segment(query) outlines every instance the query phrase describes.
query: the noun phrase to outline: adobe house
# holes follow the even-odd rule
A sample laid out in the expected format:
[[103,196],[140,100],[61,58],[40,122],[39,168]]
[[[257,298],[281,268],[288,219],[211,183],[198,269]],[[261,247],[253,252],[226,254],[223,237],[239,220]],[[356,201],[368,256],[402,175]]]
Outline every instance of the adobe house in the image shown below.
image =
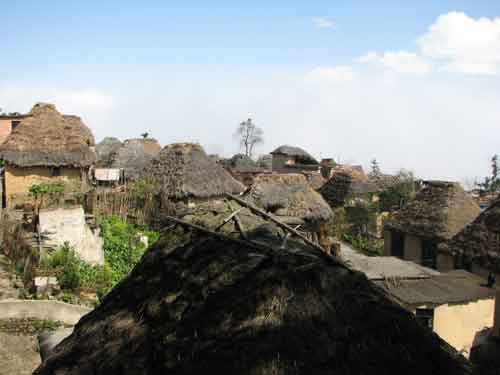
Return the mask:
[[272,171],[280,173],[296,173],[302,171],[319,171],[319,164],[317,160],[306,151],[298,147],[283,145],[271,152],[272,158]]
[[486,327],[493,327],[495,318],[495,288],[486,287],[486,280],[464,270],[455,270],[444,273],[421,266],[415,263],[402,260],[396,257],[370,257],[359,253],[347,247],[342,247],[341,257],[348,262],[354,270],[361,271],[375,284],[381,288],[397,303],[413,314],[422,325],[428,327],[457,350],[468,357],[475,343],[477,334]]
[[440,246],[440,252],[453,259],[456,268],[462,268],[485,277],[491,272],[500,274],[500,198],[498,198],[487,208],[472,222],[466,226],[446,243]]
[[256,176],[262,173],[270,173],[270,171],[260,166],[254,161],[250,157],[243,154],[237,154],[229,159],[219,159],[217,162],[221,165],[237,180],[241,182],[246,186],[250,186],[253,182]]
[[3,200],[6,207],[13,207],[18,203],[24,203],[31,200],[29,190],[32,185],[41,183],[58,182],[66,182],[74,188],[83,191],[87,184],[87,175],[90,167],[96,160],[94,149],[94,138],[89,128],[85,126],[79,117],[63,115],[57,111],[53,104],[39,103],[34,106],[30,112],[16,127],[0,147],[0,158],[5,162]]
[[29,114],[24,114],[13,113],[9,114],[0,114],[0,144],[4,142],[13,130],[20,124],[22,120],[29,116]]
[[193,207],[198,203],[210,200],[221,199],[225,193],[238,194],[245,190],[245,186],[234,178],[221,166],[208,157],[201,145],[192,143],[174,143],[164,147],[157,156],[143,172],[142,177],[152,182],[162,197],[174,202]]
[[122,144],[111,157],[111,168],[118,168],[123,170],[125,180],[137,180],[143,172],[144,169],[148,167],[153,159],[158,156],[158,155],[162,149],[161,146],[157,140],[153,138],[136,138],[125,140]]
[[399,257],[405,260],[410,260],[428,267],[444,271],[455,269],[453,257],[438,251],[438,245],[450,239],[478,216],[480,212],[480,208],[458,183],[442,181],[423,181],[421,189],[417,192],[416,197],[400,210],[395,212],[385,221],[384,230],[384,254]]
[[243,197],[247,200],[263,210],[272,214],[285,223],[294,226],[300,226],[300,230],[308,232],[310,237],[318,242],[329,252],[330,245],[328,235],[328,226],[329,220],[333,217],[333,213],[327,202],[322,198],[320,194],[313,189],[304,174],[294,173],[281,174],[273,173],[271,174],[262,174],[255,177],[253,184]]

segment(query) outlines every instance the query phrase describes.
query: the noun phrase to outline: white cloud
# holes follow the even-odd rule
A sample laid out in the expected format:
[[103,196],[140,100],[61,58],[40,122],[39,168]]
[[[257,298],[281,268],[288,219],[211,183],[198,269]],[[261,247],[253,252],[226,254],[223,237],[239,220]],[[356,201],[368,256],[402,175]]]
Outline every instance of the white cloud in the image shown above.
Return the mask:
[[0,97],[2,104],[7,111],[9,108],[16,108],[17,111],[24,112],[28,111],[35,102],[49,102],[55,104],[58,109],[63,112],[75,114],[89,111],[94,112],[106,111],[112,108],[113,104],[113,97],[98,90],[94,89],[71,90],[52,87],[5,86],[0,86]]
[[109,116],[115,106],[115,102],[114,97],[97,89],[70,89],[54,87],[45,87],[41,86],[35,87],[16,85],[0,86],[0,106],[4,111],[11,112],[28,112],[36,102],[46,102],[53,103],[59,111],[65,114],[71,114],[81,116],[86,124],[91,128],[98,137],[98,138],[104,135],[99,133],[106,127]]
[[346,82],[354,80],[356,78],[356,74],[352,68],[348,66],[337,66],[335,67],[318,67],[312,70],[306,74],[305,78],[306,82],[317,82],[321,83],[328,82]]
[[359,62],[364,63],[375,63],[399,73],[422,75],[430,73],[433,65],[418,55],[417,54],[405,51],[387,51],[389,52],[382,53],[370,52],[365,54],[359,58]]
[[313,22],[315,27],[321,29],[327,29],[335,27],[335,22],[332,20],[325,18],[319,17],[315,17],[317,18],[313,18]]
[[457,72],[473,74],[500,74],[500,18],[484,18],[474,19],[461,12],[452,12],[439,16],[435,23],[431,25],[427,33],[417,40],[423,54],[431,58],[445,61],[445,69]]

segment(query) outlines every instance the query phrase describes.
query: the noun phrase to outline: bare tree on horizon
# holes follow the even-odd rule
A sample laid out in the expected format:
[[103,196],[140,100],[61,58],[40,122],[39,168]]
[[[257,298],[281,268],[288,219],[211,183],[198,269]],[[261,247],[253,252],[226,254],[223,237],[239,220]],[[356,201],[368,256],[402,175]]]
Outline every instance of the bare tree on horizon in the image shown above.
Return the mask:
[[239,124],[234,136],[239,139],[240,145],[245,151],[245,155],[251,158],[253,154],[253,150],[255,146],[264,142],[263,134],[263,130],[255,125],[249,117],[247,120],[242,122]]

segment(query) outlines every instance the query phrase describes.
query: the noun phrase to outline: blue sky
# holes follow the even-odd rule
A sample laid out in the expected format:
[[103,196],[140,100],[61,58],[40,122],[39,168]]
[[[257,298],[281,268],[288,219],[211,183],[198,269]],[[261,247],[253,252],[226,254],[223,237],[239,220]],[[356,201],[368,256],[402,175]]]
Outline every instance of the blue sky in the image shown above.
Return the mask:
[[1,13],[0,106],[9,111],[28,111],[35,100],[54,101],[61,110],[81,115],[99,139],[109,134],[123,138],[134,137],[147,130],[164,144],[176,141],[199,141],[208,151],[229,155],[239,150],[231,132],[239,121],[251,115],[264,130],[267,142],[257,151],[264,153],[284,142],[308,148],[314,155],[340,157],[341,161],[369,164],[370,158],[377,157],[388,173],[407,167],[423,177],[465,180],[488,174],[488,158],[499,151],[500,101],[500,48],[500,1],[492,1],[393,1],[255,1],[251,2],[217,1],[84,1],[18,1],[0,0]]

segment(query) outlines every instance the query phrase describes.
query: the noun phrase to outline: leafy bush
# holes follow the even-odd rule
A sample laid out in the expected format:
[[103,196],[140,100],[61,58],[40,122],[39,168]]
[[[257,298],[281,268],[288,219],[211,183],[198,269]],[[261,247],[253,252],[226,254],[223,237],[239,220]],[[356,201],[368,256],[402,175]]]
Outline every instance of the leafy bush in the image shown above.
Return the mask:
[[40,264],[41,269],[54,272],[62,289],[71,290],[75,290],[79,288],[101,290],[108,290],[111,285],[111,272],[108,266],[91,265],[81,260],[67,242],[66,244],[52,254],[42,257]]
[[[53,183],[43,183],[31,185],[28,191],[34,198],[37,205],[41,206],[45,203],[52,204],[58,203],[63,196],[66,190],[65,184],[61,182],[57,182]],[[48,202],[44,202],[44,198],[48,197]]]
[[101,232],[104,242],[104,252],[105,260],[111,271],[111,278],[113,286],[123,279],[133,268],[139,261],[147,248],[144,244],[135,240],[140,233],[148,237],[149,245],[155,242],[159,239],[159,234],[146,228],[127,223],[115,216],[110,216],[102,218],[101,225]]

